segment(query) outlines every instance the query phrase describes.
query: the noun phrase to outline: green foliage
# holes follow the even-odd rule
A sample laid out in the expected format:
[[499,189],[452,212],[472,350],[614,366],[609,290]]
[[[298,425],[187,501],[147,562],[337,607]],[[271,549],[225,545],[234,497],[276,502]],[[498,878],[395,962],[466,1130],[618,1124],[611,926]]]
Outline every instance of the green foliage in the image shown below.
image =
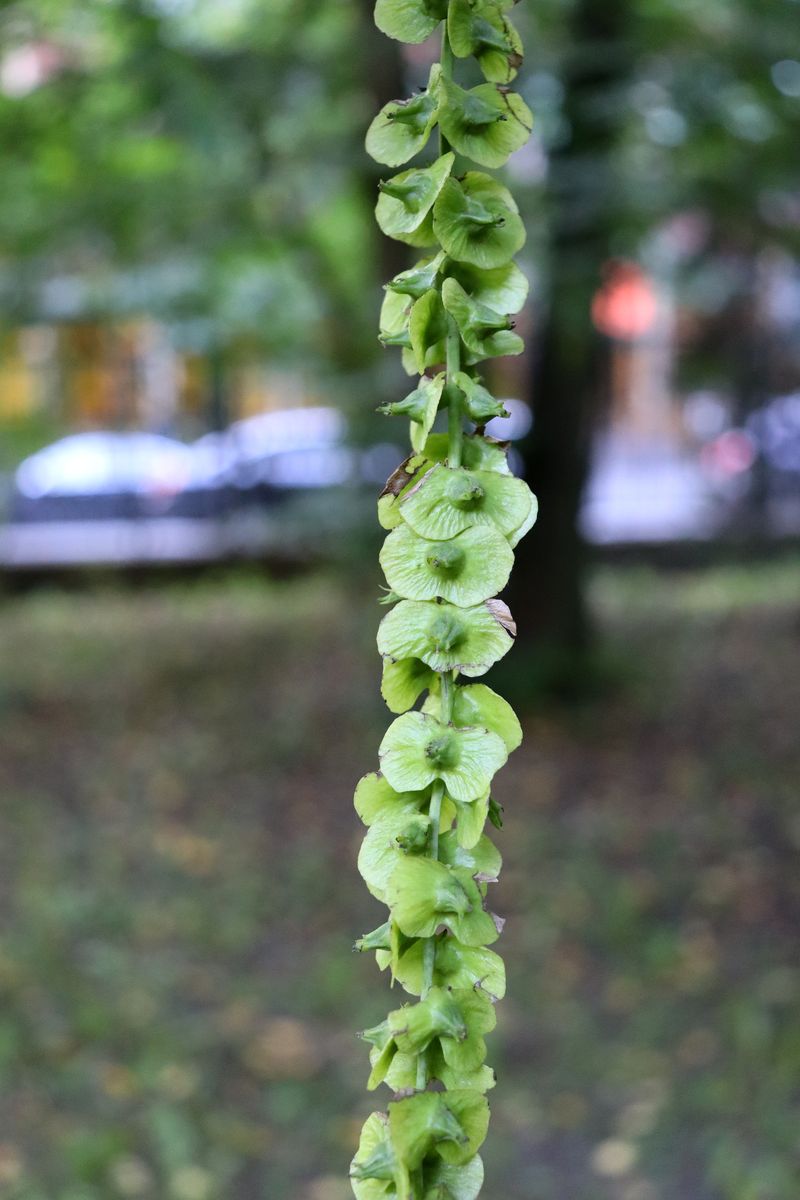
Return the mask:
[[[371,1114],[350,1172],[358,1200],[475,1200],[483,1183],[483,1168],[477,1153],[487,1133],[489,1112],[484,1093],[495,1085],[483,1037],[495,1026],[494,1003],[506,990],[502,961],[487,947],[496,940],[503,925],[486,907],[488,885],[499,877],[500,854],[482,830],[500,810],[491,797],[492,778],[521,740],[520,725],[508,703],[483,684],[462,684],[458,676],[479,677],[510,648],[516,629],[509,610],[495,595],[508,583],[516,541],[535,520],[536,502],[526,484],[510,475],[503,446],[484,436],[483,424],[505,411],[474,370],[483,359],[522,352],[511,317],[524,304],[528,282],[511,259],[526,237],[512,194],[487,174],[456,172],[456,153],[484,166],[499,167],[527,138],[533,120],[525,102],[505,86],[521,64],[521,44],[499,0],[377,0],[375,21],[389,36],[413,43],[426,39],[444,18],[442,55],[422,94],[386,105],[367,131],[367,150],[380,162],[398,166],[424,150],[436,125],[439,129],[438,158],[381,182],[375,217],[384,233],[403,242],[437,249],[389,282],[380,317],[380,340],[401,349],[404,369],[422,378],[405,399],[382,406],[383,413],[409,418],[413,453],[391,476],[377,506],[380,524],[389,531],[379,557],[393,607],[379,624],[378,647],[384,661],[382,693],[395,718],[380,744],[380,773],[363,778],[355,793],[356,810],[369,828],[359,853],[359,868],[370,891],[390,908],[387,924],[359,942],[418,1002],[402,1006],[362,1036],[371,1043],[369,1089],[385,1084],[396,1093],[387,1114]],[[475,56],[488,82],[466,90],[453,79],[455,58]],[[434,430],[439,412],[447,416],[447,432]],[[426,691],[420,711],[411,711]]]
[[38,85],[0,88],[0,141],[3,145],[4,185],[0,193],[0,296],[4,318],[18,321],[150,315],[171,325],[174,337],[196,352],[246,338],[272,356],[309,358],[309,347],[319,346],[328,360],[338,352],[330,335],[332,300],[349,316],[343,328],[352,354],[369,346],[362,298],[373,282],[372,232],[362,186],[353,171],[362,119],[362,81],[350,48],[364,31],[358,7],[333,0],[254,0],[246,4],[108,3],[104,0],[65,0],[43,3],[0,5],[0,32],[6,73],[18,58],[41,52],[46,68]]

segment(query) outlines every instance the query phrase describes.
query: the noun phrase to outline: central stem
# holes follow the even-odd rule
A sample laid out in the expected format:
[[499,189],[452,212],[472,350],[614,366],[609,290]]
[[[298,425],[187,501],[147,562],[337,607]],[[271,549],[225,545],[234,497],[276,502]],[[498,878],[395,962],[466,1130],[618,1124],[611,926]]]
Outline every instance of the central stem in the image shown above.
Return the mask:
[[[460,370],[461,342],[458,327],[453,317],[448,313],[446,345],[446,379],[448,402],[448,447],[447,462],[451,468],[461,466],[462,440],[462,411],[459,391],[454,380]],[[444,785],[438,780],[433,787],[429,811],[431,823],[430,857],[438,861],[440,824]],[[448,726],[452,721],[455,690],[455,672],[447,671],[439,675],[440,697],[440,721]],[[436,934],[425,941],[423,952],[422,998],[426,996],[433,985],[435,975],[436,939]],[[441,65],[442,78],[453,79],[454,58],[445,23],[442,38]],[[418,1056],[416,1084],[418,1090],[424,1090],[428,1081],[427,1063],[424,1052]],[[439,129],[439,154],[445,153],[451,148]]]
[[[430,857],[438,860],[441,811],[444,794],[444,784],[438,780],[433,786],[429,811],[431,826]],[[443,724],[450,724],[453,712],[454,692],[454,672],[448,671],[440,674],[440,719]],[[423,951],[423,974],[422,999],[428,994],[434,982],[436,947],[436,934],[425,940]],[[417,1059],[416,1088],[424,1091],[428,1080],[426,1059],[424,1050]]]
[[448,403],[448,465],[452,468],[461,467],[462,444],[463,436],[461,394],[456,382],[456,377],[460,370],[460,362],[461,340],[457,324],[453,316],[448,313],[447,318],[446,359],[446,383]]

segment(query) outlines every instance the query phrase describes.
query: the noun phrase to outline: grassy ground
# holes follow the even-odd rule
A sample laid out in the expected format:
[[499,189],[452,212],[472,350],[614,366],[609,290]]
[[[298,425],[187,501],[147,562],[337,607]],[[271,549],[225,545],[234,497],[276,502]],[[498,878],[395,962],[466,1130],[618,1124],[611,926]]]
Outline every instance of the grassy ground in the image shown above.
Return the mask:
[[[349,801],[357,775],[370,768],[386,717],[379,700],[372,637],[380,611],[356,600],[333,580],[277,584],[238,580],[128,593],[43,594],[5,601],[0,629],[0,1197],[16,1200],[345,1200],[345,1167],[369,1101],[362,1092],[367,1056],[351,1031],[379,1021],[389,1004],[385,978],[348,948],[354,937],[383,919],[354,871],[359,829]],[[491,1046],[499,1077],[487,1162],[486,1200],[796,1200],[800,1190],[800,976],[796,948],[800,918],[797,647],[800,565],[674,577],[618,572],[597,577],[593,597],[614,661],[625,665],[616,691],[576,711],[532,715],[524,744],[497,783],[508,821],[499,839],[507,861],[494,906],[509,918],[501,946],[510,967],[510,992]]]

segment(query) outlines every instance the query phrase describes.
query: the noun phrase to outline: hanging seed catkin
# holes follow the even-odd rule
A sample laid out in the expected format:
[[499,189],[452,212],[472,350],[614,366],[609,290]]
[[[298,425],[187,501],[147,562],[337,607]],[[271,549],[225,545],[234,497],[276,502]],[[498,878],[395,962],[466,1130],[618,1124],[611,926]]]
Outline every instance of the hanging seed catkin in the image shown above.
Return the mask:
[[[380,340],[401,349],[404,368],[420,380],[407,396],[381,410],[410,420],[411,453],[390,478],[378,504],[379,522],[388,531],[380,558],[392,607],[379,626],[378,647],[383,659],[382,695],[395,718],[380,744],[380,770],[361,779],[354,795],[358,815],[368,828],[357,863],[371,893],[390,909],[386,923],[357,941],[357,950],[372,951],[409,998],[362,1036],[370,1045],[369,1089],[387,1086],[394,1098],[367,1119],[349,1175],[358,1200],[476,1200],[484,1180],[479,1150],[490,1122],[486,1093],[496,1082],[486,1059],[485,1035],[495,1026],[495,1005],[505,991],[504,963],[493,949],[503,923],[487,906],[488,886],[498,878],[501,856],[483,830],[487,822],[500,828],[500,808],[491,798],[491,779],[522,739],[512,707],[479,679],[511,648],[516,628],[507,606],[495,596],[507,585],[514,547],[536,520],[536,497],[509,469],[504,446],[482,433],[489,419],[507,414],[482,381],[477,366],[486,359],[522,352],[511,318],[525,303],[528,282],[512,259],[525,242],[525,231],[511,192],[480,167],[497,168],[528,139],[533,119],[523,99],[508,88],[522,62],[521,38],[507,17],[509,0],[377,0],[375,22],[386,35],[407,43],[420,43],[442,28],[442,53],[421,93],[386,105],[368,128],[366,148],[379,163],[403,170],[380,182],[375,216],[383,233],[419,249],[422,258],[388,283],[380,318]],[[464,88],[455,79],[457,60],[475,59],[485,82]],[[438,126],[438,148],[429,149]]]

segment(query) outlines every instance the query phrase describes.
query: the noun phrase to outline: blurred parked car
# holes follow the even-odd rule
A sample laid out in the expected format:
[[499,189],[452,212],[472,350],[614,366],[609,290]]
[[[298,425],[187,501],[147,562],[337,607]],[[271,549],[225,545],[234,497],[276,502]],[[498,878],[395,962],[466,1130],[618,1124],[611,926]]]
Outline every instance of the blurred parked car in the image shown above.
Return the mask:
[[172,509],[176,497],[186,492],[192,484],[194,462],[191,448],[174,439],[141,432],[87,432],[66,437],[32,455],[21,463],[14,476],[9,516],[13,522],[135,518],[160,515]]
[[217,516],[250,502],[268,506],[294,492],[345,483],[352,478],[357,465],[352,451],[344,445],[345,425],[342,415],[331,408],[310,408],[263,414],[237,422],[224,432],[209,434],[189,445],[164,436],[139,432],[87,432],[66,437],[25,459],[14,475],[9,516],[12,522],[119,520],[166,517],[200,518]]
[[229,467],[228,482],[241,492],[255,492],[262,496],[294,489],[312,489],[342,484],[354,478],[357,468],[356,455],[345,445],[346,421],[339,411],[326,406],[264,413],[236,422],[223,435]]

